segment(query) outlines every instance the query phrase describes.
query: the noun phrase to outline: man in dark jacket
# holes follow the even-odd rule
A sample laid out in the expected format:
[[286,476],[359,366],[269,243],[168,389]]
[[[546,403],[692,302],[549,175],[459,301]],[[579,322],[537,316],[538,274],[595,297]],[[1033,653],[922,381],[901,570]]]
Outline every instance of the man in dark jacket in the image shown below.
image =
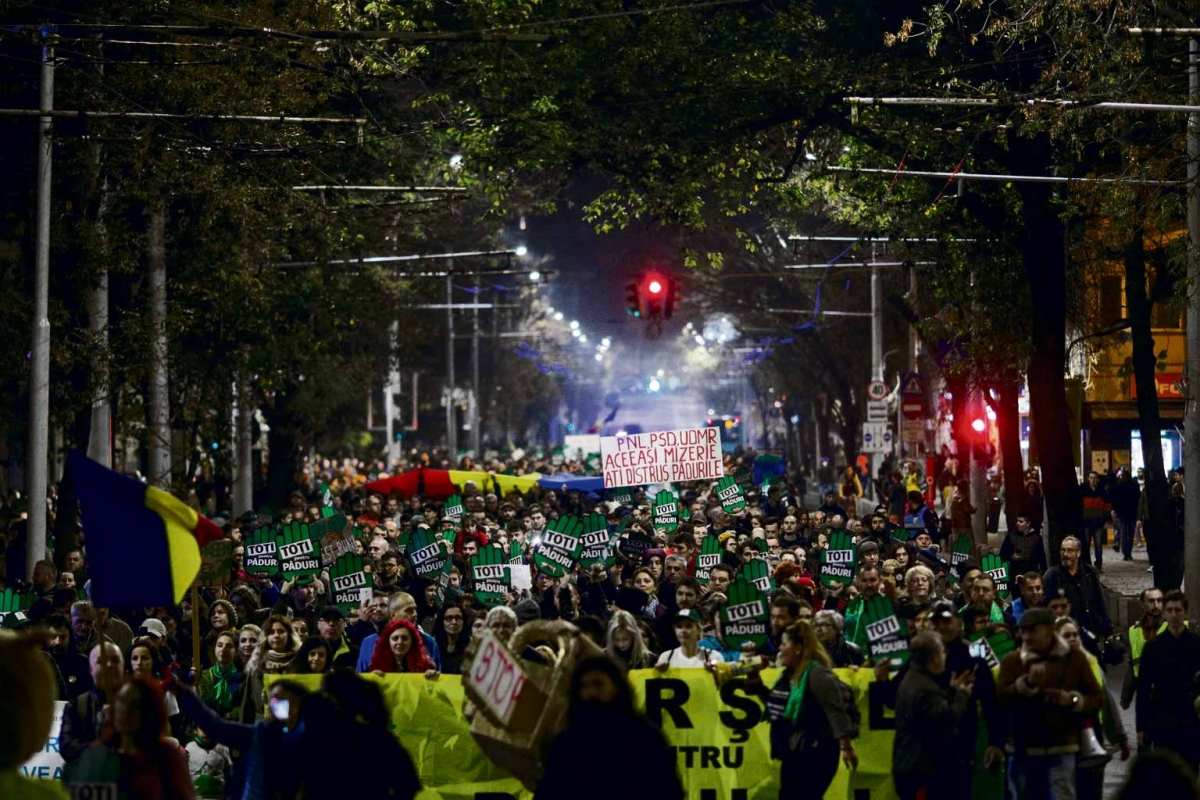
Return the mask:
[[56,665],[61,679],[59,698],[66,701],[92,689],[93,685],[88,658],[78,653],[71,645],[71,628],[68,618],[61,614],[53,614],[43,620],[40,624],[47,629],[52,638],[44,647]]
[[69,764],[77,760],[90,745],[98,739],[103,732],[107,718],[105,707],[109,704],[124,681],[124,662],[121,652],[113,643],[105,641],[95,646],[90,655],[90,670],[94,686],[91,691],[81,694],[67,703],[63,713],[59,738],[59,750],[65,762]]
[[1047,570],[1044,577],[1045,597],[1052,599],[1058,597],[1061,589],[1069,600],[1074,618],[1101,638],[1112,635],[1112,626],[1101,590],[1099,575],[1094,566],[1081,562],[1082,546],[1079,539],[1069,536],[1064,538],[1060,546],[1060,564]]
[[1091,560],[1087,545],[1090,540],[1094,545],[1097,569],[1102,571],[1103,567],[1102,563],[1105,529],[1111,510],[1106,490],[1100,481],[1100,475],[1093,470],[1088,476],[1088,483],[1080,488],[1084,538],[1083,542],[1082,559],[1085,564],[1090,564]]
[[1137,514],[1140,496],[1139,483],[1131,478],[1128,466],[1123,466],[1119,469],[1117,480],[1111,489],[1110,497],[1112,505],[1112,515],[1116,532],[1114,549],[1119,548],[1125,561],[1131,561],[1133,543],[1136,530]]
[[1139,748],[1145,746],[1148,737],[1155,749],[1169,750],[1179,755],[1194,769],[1200,764],[1200,726],[1194,706],[1197,695],[1195,676],[1200,669],[1200,636],[1186,627],[1188,600],[1182,592],[1174,590],[1165,595],[1163,605],[1167,629],[1146,644],[1142,654],[1137,686],[1136,725]]
[[916,635],[910,644],[908,669],[898,689],[896,707],[896,730],[893,751],[893,780],[900,800],[937,800],[941,798],[964,797],[959,786],[947,783],[944,767],[945,755],[957,739],[961,721],[970,703],[976,671],[969,668],[949,677],[949,689],[942,688],[938,679],[947,668],[946,652],[940,636],[932,631],[924,631]]
[[1027,513],[1018,513],[1015,524],[1016,530],[1008,532],[1002,541],[999,554],[1001,559],[1010,563],[1010,573],[1014,575],[1031,571],[1036,571],[1040,574],[1045,572],[1048,568],[1047,558],[1042,536],[1033,530],[1031,519]]

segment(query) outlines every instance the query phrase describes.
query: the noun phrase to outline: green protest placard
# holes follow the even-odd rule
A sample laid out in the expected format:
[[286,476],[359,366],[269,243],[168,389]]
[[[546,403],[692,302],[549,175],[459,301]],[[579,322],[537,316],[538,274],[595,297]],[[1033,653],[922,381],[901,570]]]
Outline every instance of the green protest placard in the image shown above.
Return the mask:
[[720,479],[717,485],[717,497],[721,504],[722,509],[727,513],[733,514],[744,510],[747,504],[743,490],[732,476],[727,476]]
[[865,626],[872,661],[877,663],[883,660],[889,660],[893,673],[908,661],[908,641],[907,622],[896,615],[893,601],[882,594],[863,600],[859,624]]
[[702,585],[707,585],[710,580],[711,569],[721,563],[722,551],[721,543],[716,536],[709,535],[704,537],[696,561],[695,578]]
[[323,565],[327,566],[335,563],[338,558],[344,554],[357,552],[356,535],[361,536],[361,531],[351,526],[345,516],[341,514],[333,514],[311,525],[311,535],[318,540],[320,545]]
[[668,491],[661,491],[656,494],[652,510],[654,527],[656,531],[669,535],[674,533],[679,528],[679,504],[675,495]]
[[654,541],[637,529],[629,531],[618,540],[617,547],[625,557],[640,563],[642,557],[645,552],[658,546]]
[[293,521],[279,528],[277,534],[277,540],[281,570],[285,578],[300,584],[310,583],[313,576],[320,572],[321,566],[318,548],[320,539],[313,537],[312,527],[307,523]]
[[524,563],[525,553],[525,547],[520,541],[514,538],[509,543],[509,552],[508,563],[511,565],[519,565]]
[[428,528],[421,528],[413,533],[408,549],[408,555],[417,576],[433,581],[438,580],[448,560],[448,555],[443,543],[442,537]]
[[634,487],[626,487],[617,489],[612,492],[612,497],[614,501],[626,507],[631,507],[633,503],[633,499]]
[[562,578],[573,569],[579,558],[582,547],[581,535],[583,531],[583,525],[579,519],[573,515],[567,515],[551,521],[543,533],[538,547],[533,551],[532,559],[539,572],[553,578]]
[[1016,649],[1016,643],[1011,633],[1006,629],[996,626],[990,634],[986,631],[980,631],[968,637],[971,643],[970,648],[971,655],[981,658],[988,662],[989,668],[994,670],[999,668],[1000,663],[1005,657]]
[[972,545],[972,539],[968,536],[959,536],[953,547],[951,555],[951,562],[952,566],[956,566],[968,560],[969,558]]
[[462,498],[458,495],[454,495],[446,499],[441,516],[451,518],[456,524],[460,524],[465,510]]
[[994,580],[998,597],[1005,599],[1009,598],[1010,564],[1004,561],[997,555],[989,554],[981,560],[981,570]]
[[769,605],[767,601],[767,595],[754,584],[739,578],[728,587],[728,601],[721,609],[718,616],[721,628],[721,634],[727,647],[739,650],[744,643],[749,642],[760,648],[767,642],[769,634]]
[[758,591],[766,593],[773,591],[775,587],[769,564],[764,559],[756,558],[740,566],[738,578],[752,584]]
[[365,571],[362,557],[353,553],[345,553],[338,558],[329,571],[333,603],[345,614],[350,615],[360,606],[363,598],[363,590],[368,589],[370,585],[368,575]]
[[594,564],[600,564],[605,569],[611,568],[615,560],[613,549],[614,538],[608,529],[605,517],[597,513],[591,513],[582,518],[583,531],[580,537],[581,549],[579,559],[580,565],[584,568],[590,570]]
[[742,466],[734,469],[731,474],[735,481],[743,491],[743,493],[749,492],[753,487],[753,476],[751,470],[746,467]]
[[475,597],[480,604],[489,608],[505,604],[510,583],[510,574],[505,555],[498,546],[484,546],[470,560]]
[[10,628],[18,627],[28,621],[28,611],[35,601],[35,594],[31,592],[25,593],[17,592],[10,588],[0,592],[0,627]]
[[328,485],[322,482],[319,488],[319,492],[321,499],[321,518],[326,519],[332,517],[337,513],[334,504],[332,491]]
[[243,567],[249,574],[259,577],[272,577],[278,574],[280,565],[278,553],[277,532],[275,528],[270,526],[263,526],[254,529],[244,541],[244,554]]
[[835,582],[845,585],[853,581],[857,562],[857,545],[850,534],[842,530],[835,530],[828,535],[828,546],[822,551],[820,560],[821,568],[820,580],[828,589]]
[[210,543],[201,549],[201,568],[198,576],[202,586],[211,587],[228,585],[232,579],[232,555],[234,547],[234,541],[227,539],[221,539]]

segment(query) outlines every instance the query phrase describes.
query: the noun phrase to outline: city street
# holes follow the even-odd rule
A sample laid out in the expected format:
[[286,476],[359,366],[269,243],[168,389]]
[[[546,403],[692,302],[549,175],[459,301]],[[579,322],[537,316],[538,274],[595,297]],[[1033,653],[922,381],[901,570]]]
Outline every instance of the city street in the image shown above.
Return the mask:
[[[1156,2],[774,3],[757,0],[370,0],[50,0],[0,4],[0,390],[0,667],[0,740],[20,743],[0,777],[0,797],[185,800],[373,799],[648,800],[1055,798],[1200,797],[1200,545],[1200,420],[1200,138],[1200,32],[1192,5]],[[1145,733],[1180,759],[1109,763],[1102,788],[1077,751],[1106,718],[1090,677],[1119,645],[1088,639],[1111,626],[1139,660]],[[1102,573],[1080,557],[1090,537],[1114,524],[1147,540],[1128,563],[1108,549]],[[637,765],[632,780],[579,780],[593,763]],[[1014,790],[980,774],[973,743],[993,769],[1009,754]],[[1117,695],[1125,665],[1106,674]]]

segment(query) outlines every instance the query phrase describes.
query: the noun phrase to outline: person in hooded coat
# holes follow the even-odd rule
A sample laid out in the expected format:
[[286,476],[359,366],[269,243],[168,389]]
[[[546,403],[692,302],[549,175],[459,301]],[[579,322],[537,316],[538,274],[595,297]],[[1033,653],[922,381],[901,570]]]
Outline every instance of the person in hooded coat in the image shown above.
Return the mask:
[[580,765],[596,759],[600,742],[607,763],[638,764],[638,779],[625,784],[620,793],[623,800],[682,800],[684,792],[676,767],[676,758],[661,732],[635,711],[632,691],[623,669],[606,655],[584,659],[575,669],[571,681],[567,726],[550,744],[543,758],[545,773],[536,790],[534,800],[557,800],[568,797],[577,800],[611,800],[614,792],[610,783],[596,780],[580,770]]

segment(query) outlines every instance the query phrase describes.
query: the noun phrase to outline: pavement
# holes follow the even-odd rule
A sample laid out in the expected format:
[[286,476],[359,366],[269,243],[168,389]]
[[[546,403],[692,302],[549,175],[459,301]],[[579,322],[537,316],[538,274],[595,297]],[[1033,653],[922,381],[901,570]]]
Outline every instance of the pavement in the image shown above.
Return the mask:
[[[1133,561],[1124,561],[1121,555],[1112,551],[1110,530],[1110,545],[1105,548],[1101,579],[1110,616],[1117,632],[1124,633],[1140,615],[1140,604],[1137,599],[1141,591],[1153,584],[1153,574],[1147,571],[1149,564],[1146,549],[1138,546],[1133,549]],[[1116,797],[1132,761],[1124,763],[1115,757],[1105,770],[1104,795],[1106,799]],[[1121,665],[1107,670],[1106,679],[1115,696],[1119,697],[1125,676],[1126,665]],[[1135,712],[1132,708],[1120,712],[1123,726],[1136,753]]]

